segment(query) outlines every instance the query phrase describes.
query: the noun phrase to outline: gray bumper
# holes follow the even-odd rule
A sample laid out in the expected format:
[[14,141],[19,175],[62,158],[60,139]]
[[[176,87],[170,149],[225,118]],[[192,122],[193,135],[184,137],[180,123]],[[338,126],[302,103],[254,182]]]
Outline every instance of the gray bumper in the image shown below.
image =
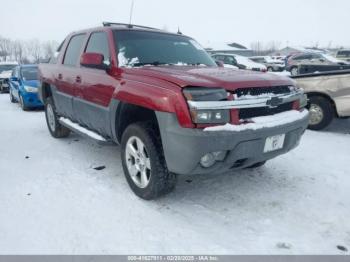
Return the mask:
[[[235,169],[244,168],[256,163],[271,159],[277,156],[285,153],[296,147],[308,124],[308,116],[295,122],[271,128],[266,128],[258,130],[249,130],[237,132],[229,131],[218,131],[210,132],[199,129],[182,128],[178,123],[176,116],[170,113],[157,112],[157,117],[160,129],[164,152],[168,168],[172,172],[179,174],[191,174],[220,173]],[[223,162],[218,162],[209,168],[203,168],[199,163],[202,156],[210,152],[221,151],[226,150],[229,152]],[[277,134],[286,134],[283,148],[269,153],[263,153],[266,138]]]

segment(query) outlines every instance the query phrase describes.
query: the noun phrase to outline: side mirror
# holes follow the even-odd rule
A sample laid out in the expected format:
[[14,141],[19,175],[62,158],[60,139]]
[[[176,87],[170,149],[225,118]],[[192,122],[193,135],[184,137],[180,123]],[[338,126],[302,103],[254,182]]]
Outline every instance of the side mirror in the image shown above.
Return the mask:
[[104,63],[104,57],[102,54],[96,53],[83,53],[81,56],[80,60],[80,64],[85,67],[99,69],[104,70],[106,70],[111,66]]
[[216,63],[218,67],[224,67],[224,63],[222,61],[216,60],[215,59],[215,63]]
[[13,76],[11,78],[10,76],[10,81],[18,82],[19,80],[17,77]]

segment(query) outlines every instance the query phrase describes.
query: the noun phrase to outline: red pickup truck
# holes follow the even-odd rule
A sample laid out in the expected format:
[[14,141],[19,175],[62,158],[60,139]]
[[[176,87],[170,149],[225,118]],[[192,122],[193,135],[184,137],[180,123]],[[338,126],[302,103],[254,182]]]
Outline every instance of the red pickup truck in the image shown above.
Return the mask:
[[302,89],[298,88],[293,80],[271,74],[239,70],[227,69],[219,66],[194,39],[180,34],[175,34],[148,27],[115,23],[104,23],[103,27],[88,29],[70,34],[60,46],[56,56],[47,64],[39,65],[40,86],[39,94],[45,106],[46,118],[49,131],[53,137],[60,138],[68,136],[71,130],[91,137],[101,142],[114,142],[121,145],[121,156],[124,173],[131,188],[142,199],[152,199],[169,192],[175,187],[177,175],[186,174],[220,173],[242,168],[261,166],[267,161],[296,147],[308,123],[308,112],[304,108],[307,101]]

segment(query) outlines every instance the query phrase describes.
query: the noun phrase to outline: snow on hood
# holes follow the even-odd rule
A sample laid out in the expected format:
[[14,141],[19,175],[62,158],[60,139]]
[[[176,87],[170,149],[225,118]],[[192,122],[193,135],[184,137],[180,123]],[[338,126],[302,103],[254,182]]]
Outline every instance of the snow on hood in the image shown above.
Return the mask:
[[12,70],[7,70],[9,71],[2,71],[0,74],[0,78],[10,78],[12,73]]
[[295,81],[289,78],[282,76],[246,70],[235,70],[226,68],[214,67],[177,66],[146,66],[148,67],[130,68],[123,68],[128,75],[143,76],[161,79],[175,84],[181,87],[191,86],[198,87],[222,87],[228,90],[233,90],[244,87],[261,87],[285,85],[294,85]]
[[331,55],[326,54],[322,54],[323,57],[327,60],[331,62],[335,63],[339,64],[337,63],[342,63],[342,64],[346,63],[346,61],[340,60]]
[[246,57],[237,55],[234,55],[234,56],[238,63],[239,64],[245,65],[247,68],[248,69],[255,68],[266,69],[266,66],[262,64],[258,63],[257,63]]

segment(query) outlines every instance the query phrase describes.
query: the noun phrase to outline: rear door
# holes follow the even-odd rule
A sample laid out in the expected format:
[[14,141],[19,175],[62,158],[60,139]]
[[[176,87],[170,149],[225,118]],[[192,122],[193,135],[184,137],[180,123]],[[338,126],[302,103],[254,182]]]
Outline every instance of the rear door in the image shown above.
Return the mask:
[[[109,75],[107,71],[102,69],[88,68],[80,66],[78,73],[80,79],[80,83],[77,83],[77,89],[82,93],[82,97],[77,97],[74,103],[74,109],[79,122],[82,122],[83,124],[91,129],[96,131],[102,135],[111,136],[110,130],[109,107],[115,87],[117,84],[115,79]],[[84,52],[93,53],[98,53],[103,55],[105,64],[110,64],[111,55],[107,32],[102,31],[91,32]]]
[[58,67],[57,75],[55,76],[56,80],[56,88],[53,93],[56,109],[59,114],[74,120],[76,119],[73,108],[73,101],[74,97],[79,96],[83,96],[76,90],[76,83],[80,80],[77,78],[78,72],[78,68],[80,56],[83,50],[83,45],[86,39],[86,34],[76,34],[78,35],[73,35],[70,39],[63,58],[62,65]]

